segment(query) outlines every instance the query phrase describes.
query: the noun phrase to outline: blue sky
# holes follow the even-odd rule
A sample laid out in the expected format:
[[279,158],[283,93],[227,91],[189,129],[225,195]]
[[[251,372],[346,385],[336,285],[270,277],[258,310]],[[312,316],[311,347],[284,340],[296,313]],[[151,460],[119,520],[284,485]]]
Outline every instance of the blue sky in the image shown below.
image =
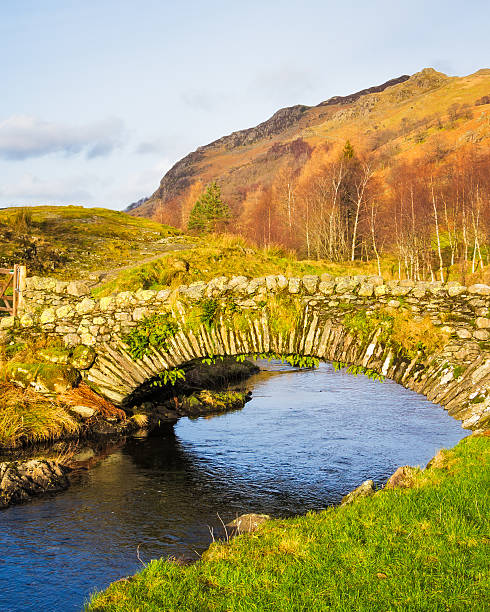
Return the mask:
[[114,0],[0,0],[0,206],[59,203],[120,208],[154,191],[165,171],[186,153],[231,131],[253,126],[285,106],[301,103],[313,105],[330,97],[349,93],[431,66],[450,75],[465,75],[490,66],[490,6],[487,1],[469,0],[465,3],[449,1],[321,0],[218,1]]

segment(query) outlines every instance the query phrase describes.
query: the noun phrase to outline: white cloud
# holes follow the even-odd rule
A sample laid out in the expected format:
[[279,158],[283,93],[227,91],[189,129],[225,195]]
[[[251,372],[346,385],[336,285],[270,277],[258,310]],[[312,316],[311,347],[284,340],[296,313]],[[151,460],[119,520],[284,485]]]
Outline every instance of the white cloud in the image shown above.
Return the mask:
[[89,190],[84,186],[89,182],[92,184],[97,181],[92,177],[70,177],[59,179],[46,180],[29,173],[24,175],[16,182],[9,185],[0,187],[0,201],[8,206],[12,205],[39,204],[71,204],[93,202],[93,197]]
[[155,140],[151,141],[143,141],[139,143],[135,149],[135,153],[140,154],[153,154],[161,152],[164,146],[162,140]]
[[153,166],[138,172],[127,175],[123,182],[107,194],[107,200],[115,202],[119,202],[118,208],[126,208],[129,204],[142,198],[150,196],[157,188],[163,176],[171,166],[172,162],[167,158],[162,158],[156,162]]
[[294,104],[301,104],[306,92],[312,89],[315,83],[315,79],[311,72],[289,64],[281,64],[261,71],[257,74],[250,84],[249,89],[250,92],[259,92],[283,106],[287,100]]
[[115,118],[111,118],[80,126],[71,126],[45,121],[30,115],[15,115],[0,123],[0,157],[9,160],[21,160],[43,156],[55,153],[61,153],[67,155],[73,155],[84,152],[88,159],[108,155],[115,148],[122,144],[124,126],[122,120]]

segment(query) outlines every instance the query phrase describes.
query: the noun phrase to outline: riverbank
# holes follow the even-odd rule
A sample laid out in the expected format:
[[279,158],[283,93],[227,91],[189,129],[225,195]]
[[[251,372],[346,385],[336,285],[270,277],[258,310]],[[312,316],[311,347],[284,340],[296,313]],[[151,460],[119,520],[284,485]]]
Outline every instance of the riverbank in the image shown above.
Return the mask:
[[[89,469],[97,463],[97,457],[106,457],[105,447],[111,448],[119,442],[124,443],[129,436],[145,437],[158,429],[171,427],[182,417],[194,418],[208,416],[242,408],[251,397],[250,391],[228,389],[229,384],[245,380],[260,370],[251,362],[238,363],[234,360],[227,360],[213,366],[200,363],[190,364],[184,381],[166,388],[143,386],[135,404],[123,410],[105,411],[102,398],[91,404],[87,399],[93,399],[94,394],[87,387],[87,394],[79,400],[86,405],[66,404],[66,397],[47,397],[28,388],[24,390],[7,383],[0,383],[0,510],[16,503],[24,503],[38,496],[64,490],[70,486],[72,469]],[[78,456],[86,453],[86,447],[90,450],[88,463],[80,462]]]
[[[183,416],[197,417],[242,407],[249,398],[248,392],[230,392],[227,388],[229,384],[244,380],[258,372],[259,368],[250,362],[237,363],[234,359],[227,359],[211,366],[200,362],[189,363],[186,368],[185,379],[172,385],[154,385],[154,381],[147,381],[122,411],[95,393],[83,382],[73,389],[63,392],[39,393],[30,386],[23,388],[15,384],[0,381],[0,456],[19,448],[32,447],[36,445],[61,441],[72,442],[79,440],[116,439],[132,434],[139,430],[150,431],[162,423],[174,423]],[[34,363],[31,368],[40,370],[45,364]],[[32,366],[26,363],[25,369]]]
[[255,534],[245,534],[226,542],[215,542],[196,564],[183,567],[173,561],[153,560],[142,572],[131,578],[114,583],[104,592],[95,595],[86,609],[90,612],[144,610],[234,610],[372,610],[389,609],[412,610],[482,610],[485,606],[488,583],[486,578],[489,522],[489,436],[473,434],[450,450],[439,452],[426,469],[412,474],[410,488],[386,489],[348,505],[291,519],[267,521]]

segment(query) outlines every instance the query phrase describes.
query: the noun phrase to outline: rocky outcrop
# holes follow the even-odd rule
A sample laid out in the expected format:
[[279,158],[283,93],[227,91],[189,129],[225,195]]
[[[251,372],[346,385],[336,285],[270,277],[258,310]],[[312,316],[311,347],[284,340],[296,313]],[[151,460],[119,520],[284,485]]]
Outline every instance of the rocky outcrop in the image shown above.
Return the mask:
[[389,87],[402,83],[410,79],[410,75],[402,75],[402,76],[389,80],[379,86],[375,86],[361,90],[353,94],[345,96],[335,96],[317,105],[319,106],[326,106],[351,104],[355,102],[364,95],[375,93],[380,93]]
[[231,536],[238,535],[242,533],[250,533],[255,531],[263,524],[271,519],[270,515],[263,514],[247,513],[249,514],[244,514],[238,517],[225,526],[231,528]]
[[47,493],[59,492],[68,488],[69,482],[67,475],[70,469],[54,461],[36,459],[23,462],[19,461],[0,463],[0,509],[8,507],[9,505],[27,502],[34,497]]
[[29,387],[33,387],[37,391],[47,395],[52,394],[63,394],[77,385],[81,378],[78,370],[68,365],[63,365],[47,363],[22,363],[10,362],[6,369],[6,376],[7,380],[25,389]]

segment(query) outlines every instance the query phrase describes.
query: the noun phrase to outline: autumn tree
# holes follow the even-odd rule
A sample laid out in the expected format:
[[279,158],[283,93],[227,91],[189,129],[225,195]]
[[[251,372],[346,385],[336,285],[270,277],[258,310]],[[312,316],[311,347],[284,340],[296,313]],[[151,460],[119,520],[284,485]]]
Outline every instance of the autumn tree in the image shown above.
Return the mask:
[[190,216],[193,209],[197,201],[198,201],[204,190],[204,184],[199,180],[190,185],[188,189],[186,195],[182,201],[181,207],[180,211],[181,219],[180,227],[185,228],[188,226]]

